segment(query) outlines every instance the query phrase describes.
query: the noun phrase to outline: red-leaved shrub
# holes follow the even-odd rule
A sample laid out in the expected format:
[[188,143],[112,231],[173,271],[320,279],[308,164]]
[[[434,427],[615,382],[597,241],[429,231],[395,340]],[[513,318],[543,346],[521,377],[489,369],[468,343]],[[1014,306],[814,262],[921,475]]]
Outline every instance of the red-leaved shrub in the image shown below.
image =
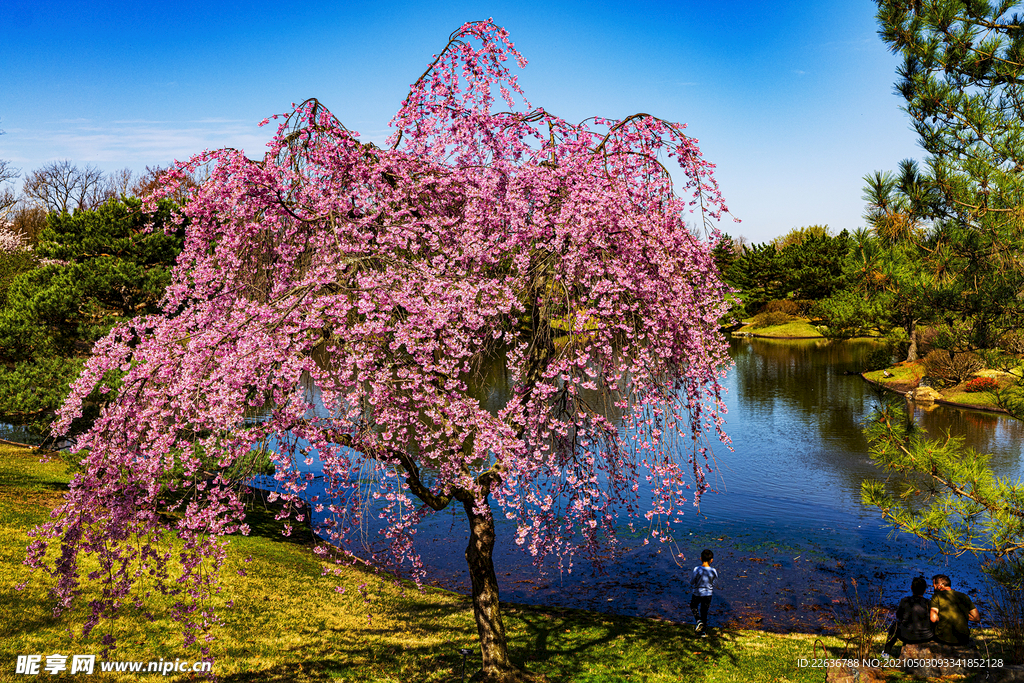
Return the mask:
[[998,383],[994,378],[988,377],[977,377],[970,380],[963,385],[962,390],[966,392],[979,392],[997,389]]

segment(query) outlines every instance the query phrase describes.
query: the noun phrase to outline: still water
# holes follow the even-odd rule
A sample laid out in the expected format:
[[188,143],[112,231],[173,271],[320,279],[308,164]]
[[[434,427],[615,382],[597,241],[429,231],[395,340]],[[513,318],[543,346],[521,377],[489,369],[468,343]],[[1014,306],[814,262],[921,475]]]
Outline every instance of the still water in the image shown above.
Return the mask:
[[[644,544],[624,534],[621,545],[607,554],[601,571],[579,562],[571,574],[562,573],[552,564],[539,571],[512,541],[513,527],[499,522],[495,561],[503,601],[579,608],[689,622],[689,573],[704,547],[713,549],[720,578],[711,608],[711,624],[733,623],[777,630],[813,630],[830,625],[833,605],[853,578],[860,593],[880,591],[884,601],[894,605],[916,575],[950,574],[956,589],[970,593],[985,613],[985,582],[974,557],[948,558],[938,554],[933,546],[891,531],[881,523],[877,512],[860,505],[861,481],[880,474],[869,459],[861,424],[883,396],[857,374],[873,347],[870,342],[825,343],[813,340],[778,341],[737,337],[730,344],[734,364],[724,382],[728,412],[725,428],[732,441],[732,450],[720,445],[713,451],[717,470],[711,481],[713,487],[677,534],[677,545]],[[992,413],[937,406],[926,410],[909,404],[916,420],[930,435],[961,434],[969,446],[992,455],[991,468],[999,475],[1017,479],[1024,477],[1024,423]],[[470,585],[463,554],[468,537],[461,505],[434,515],[422,526],[416,543],[427,568],[427,582],[468,594]],[[26,435],[0,424],[0,437],[24,442]],[[273,489],[272,479],[261,484]]]
[[[895,602],[907,589],[913,575],[951,574],[955,586],[984,605],[984,582],[975,557],[945,558],[921,540],[894,534],[881,523],[877,513],[860,505],[861,480],[880,474],[868,458],[861,424],[882,396],[857,375],[872,347],[870,342],[831,344],[810,340],[788,341],[733,339],[731,352],[735,364],[726,378],[727,431],[732,440],[732,450],[719,446],[715,451],[718,471],[713,481],[714,492],[706,494],[674,548],[656,543],[644,546],[636,539],[625,539],[600,571],[579,564],[570,576],[550,566],[541,574],[512,542],[512,528],[499,526],[495,560],[504,601],[582,608],[689,622],[689,573],[704,546],[714,549],[721,578],[712,605],[712,622],[752,625],[779,630],[814,630],[830,623],[834,601],[842,596],[843,584],[857,578],[860,593],[881,591],[885,602]],[[939,407],[927,411],[914,409],[915,417],[931,435],[949,429],[980,451],[993,454],[992,465],[997,474],[1019,477],[1024,473],[1021,456],[1024,423],[990,413]],[[467,534],[461,510],[437,514],[416,540],[428,569],[427,583],[468,593],[470,584],[463,557]]]

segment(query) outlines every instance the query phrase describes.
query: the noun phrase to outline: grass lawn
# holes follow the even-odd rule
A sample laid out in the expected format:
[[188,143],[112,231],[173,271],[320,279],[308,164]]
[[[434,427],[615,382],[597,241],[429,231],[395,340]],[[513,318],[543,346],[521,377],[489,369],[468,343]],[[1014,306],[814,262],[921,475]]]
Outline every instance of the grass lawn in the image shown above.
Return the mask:
[[[902,363],[890,368],[864,373],[866,379],[882,384],[899,391],[905,391],[915,386],[926,373],[923,362]],[[966,392],[961,390],[960,385],[939,391],[944,400],[961,405],[982,408],[998,408],[998,403],[993,393],[988,391]],[[999,381],[1000,389],[1017,382],[1019,378],[1015,375],[994,370],[982,370],[977,375],[992,377]]]
[[[214,673],[225,681],[270,683],[280,681],[459,682],[463,648],[472,649],[467,666],[470,675],[480,667],[476,630],[468,598],[438,589],[415,590],[363,569],[346,568],[340,577],[322,577],[321,564],[302,538],[287,540],[275,533],[267,514],[255,513],[253,536],[232,538],[227,565],[222,574],[224,592],[213,601],[224,620],[211,647]],[[709,639],[697,639],[689,625],[579,611],[505,604],[505,619],[512,657],[522,666],[553,681],[596,683],[703,681],[770,682],[824,680],[824,670],[797,666],[799,658],[813,659],[816,636],[796,634],[789,636],[742,630],[715,630]],[[0,616],[0,680],[28,680],[14,674],[17,654],[101,654],[100,638],[110,628],[121,644],[110,660],[198,660],[196,650],[184,648],[179,630],[166,614],[167,601],[149,598],[155,621],[128,616],[111,627],[105,623],[86,638],[81,635],[82,609],[54,618],[45,576],[32,575],[21,563],[29,529],[43,520],[58,501],[68,479],[59,463],[41,464],[29,450],[0,445],[0,516],[3,538],[0,562],[4,591]],[[139,680],[139,675],[96,672],[101,681]],[[192,674],[170,674],[160,680],[193,680]],[[19,592],[10,588],[28,579],[27,587]],[[94,589],[85,585],[85,598]],[[826,637],[830,647],[839,642]]]
[[795,319],[780,325],[761,327],[755,327],[747,320],[745,325],[733,333],[740,335],[748,334],[763,337],[778,338],[823,338],[815,326],[811,325],[807,319]]
[[[989,391],[967,392],[962,390],[962,384],[942,392],[946,400],[966,405],[971,405],[983,408],[999,408],[998,402],[994,393]],[[994,379],[998,384],[998,389],[1004,389],[1011,385],[1017,384],[1020,379],[1018,375],[991,369],[978,371],[977,375]]]
[[864,373],[864,377],[869,380],[883,384],[888,384],[901,385],[912,384],[916,385],[926,373],[923,363],[917,362],[905,362],[883,370],[872,371]]
[[986,391],[976,392],[967,392],[959,391],[954,388],[950,390],[942,392],[944,400],[959,404],[990,408],[999,408],[998,403],[995,397],[992,393]]

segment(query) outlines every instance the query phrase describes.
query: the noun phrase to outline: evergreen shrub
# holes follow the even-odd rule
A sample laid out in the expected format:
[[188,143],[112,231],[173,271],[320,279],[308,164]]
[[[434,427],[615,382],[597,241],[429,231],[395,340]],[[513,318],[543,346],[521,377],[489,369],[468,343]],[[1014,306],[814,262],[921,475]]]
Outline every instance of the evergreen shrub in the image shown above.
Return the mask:
[[752,327],[759,328],[780,325],[784,324],[792,320],[792,316],[786,313],[779,311],[760,312],[753,319]]
[[776,299],[766,303],[761,310],[761,313],[772,313],[776,312],[783,313],[789,316],[799,316],[802,312],[801,306],[796,301],[789,299]]
[[884,369],[893,365],[893,348],[889,345],[885,345],[870,352],[866,360],[866,370],[870,372]]
[[795,299],[791,302],[796,305],[798,311],[795,315],[803,317],[810,317],[813,310],[817,303],[817,301],[812,299]]
[[30,271],[38,265],[38,260],[33,252],[25,250],[18,251],[0,251],[0,308],[6,307],[8,291],[16,278],[20,275]]

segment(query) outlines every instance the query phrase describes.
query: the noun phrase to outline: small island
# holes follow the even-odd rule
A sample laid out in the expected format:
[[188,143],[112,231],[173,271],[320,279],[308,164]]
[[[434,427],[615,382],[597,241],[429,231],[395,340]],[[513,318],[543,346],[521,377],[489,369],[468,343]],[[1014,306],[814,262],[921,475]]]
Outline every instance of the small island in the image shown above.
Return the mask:
[[[902,395],[918,404],[941,404],[1017,415],[1014,407],[1019,400],[1021,379],[1024,374],[1024,362],[1016,346],[1016,337],[1011,336],[1003,348],[985,349],[976,352],[954,351],[938,348],[927,342],[941,334],[934,327],[918,330],[926,354],[913,360],[893,361],[894,355],[900,351],[901,344],[879,333],[857,337],[875,342],[879,347],[868,359],[869,366],[860,375],[870,383]],[[817,339],[832,342],[820,318],[794,316],[776,311],[764,312],[735,324],[730,330],[733,336],[782,340]]]

